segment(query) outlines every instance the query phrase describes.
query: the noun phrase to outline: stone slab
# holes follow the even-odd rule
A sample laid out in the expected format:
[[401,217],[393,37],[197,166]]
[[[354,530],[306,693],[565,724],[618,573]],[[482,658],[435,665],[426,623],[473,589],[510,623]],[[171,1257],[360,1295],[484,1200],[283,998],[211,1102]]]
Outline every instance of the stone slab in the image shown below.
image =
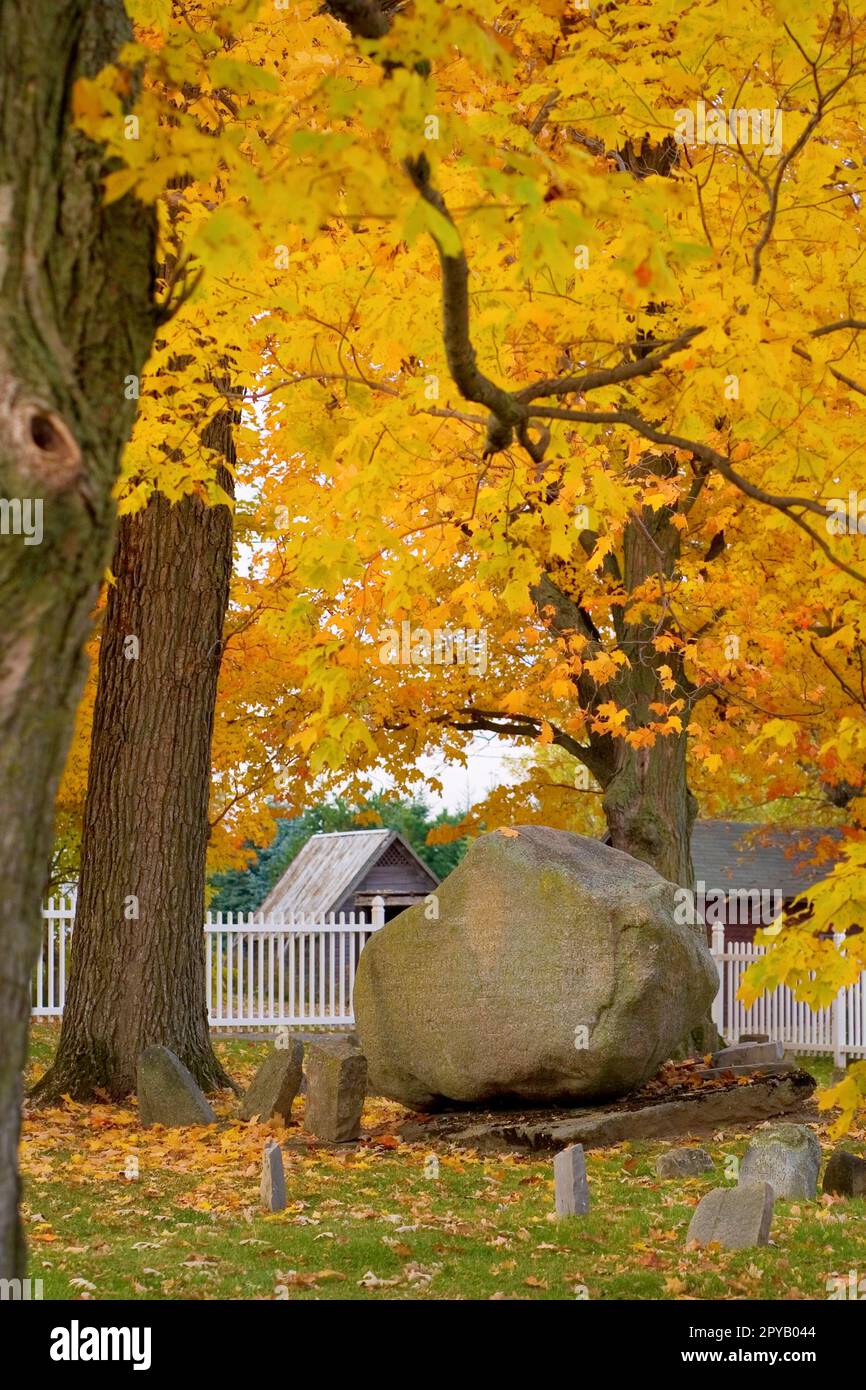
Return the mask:
[[457,1145],[492,1152],[522,1150],[553,1153],[575,1142],[587,1148],[611,1146],[628,1140],[664,1138],[711,1133],[721,1128],[748,1124],[799,1109],[812,1095],[816,1082],[809,1074],[800,1070],[777,1076],[760,1077],[747,1084],[696,1092],[674,1100],[634,1109],[601,1107],[540,1112],[537,1119],[530,1117],[532,1112],[522,1111],[517,1118],[490,1113],[480,1122],[477,1115],[450,1114],[440,1117],[445,1126],[437,1130],[437,1120],[421,1125],[407,1122],[397,1128],[408,1140],[439,1134]]
[[246,1122],[257,1116],[264,1122],[276,1115],[286,1123],[290,1121],[292,1105],[300,1090],[304,1052],[303,1043],[294,1038],[289,1038],[287,1047],[274,1047],[259,1067],[241,1103],[240,1118]]
[[866,1196],[866,1159],[858,1157],[838,1147],[831,1156],[825,1171],[822,1187],[825,1193],[854,1197]]
[[361,1115],[366,1094],[367,1064],[364,1054],[349,1042],[311,1044],[307,1051],[307,1089],[304,1126],[307,1131],[328,1142],[349,1142],[359,1137]]
[[709,1153],[699,1148],[684,1147],[667,1151],[656,1158],[656,1173],[660,1178],[697,1176],[713,1169],[714,1165]]
[[704,1196],[694,1212],[687,1232],[687,1243],[694,1241],[701,1245],[716,1243],[726,1249],[744,1249],[768,1244],[774,1205],[773,1189],[768,1182],[749,1186],[714,1190]]
[[271,1211],[280,1211],[286,1208],[286,1189],[282,1154],[279,1144],[270,1139],[264,1146],[260,1187],[260,1199],[263,1209]]
[[755,1066],[765,1063],[781,1063],[785,1057],[785,1050],[782,1041],[760,1043],[740,1043],[722,1049],[713,1055],[712,1062],[713,1067],[726,1067],[734,1065]]
[[144,1128],[158,1123],[168,1127],[177,1127],[216,1124],[217,1120],[215,1113],[187,1068],[171,1050],[160,1045],[151,1045],[140,1054],[137,1066],[137,1086],[140,1122]]
[[820,1144],[814,1132],[804,1125],[771,1123],[761,1126],[754,1132],[740,1164],[738,1181],[740,1188],[753,1183],[770,1183],[777,1199],[796,1200],[814,1200],[817,1194],[817,1182],[821,1160]]
[[554,1159],[555,1210],[558,1216],[586,1215],[589,1211],[590,1199],[583,1146],[576,1143],[559,1152]]

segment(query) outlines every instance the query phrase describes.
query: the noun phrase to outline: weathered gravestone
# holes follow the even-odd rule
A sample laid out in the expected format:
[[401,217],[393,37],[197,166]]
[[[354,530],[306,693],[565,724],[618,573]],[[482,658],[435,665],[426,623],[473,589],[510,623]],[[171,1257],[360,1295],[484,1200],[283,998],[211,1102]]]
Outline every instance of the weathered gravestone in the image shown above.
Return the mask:
[[746,1066],[755,1067],[766,1064],[777,1064],[785,1061],[784,1045],[780,1042],[742,1042],[722,1049],[713,1056],[712,1063],[713,1068],[724,1068],[730,1066]]
[[743,1249],[768,1243],[774,1203],[773,1190],[768,1182],[750,1186],[725,1189],[715,1189],[703,1197],[695,1210],[688,1230],[687,1241],[703,1245],[715,1242],[727,1249]]
[[265,1210],[280,1211],[286,1207],[286,1193],[283,1161],[281,1148],[275,1141],[270,1140],[264,1145],[260,1194],[261,1205]]
[[291,1114],[292,1104],[300,1089],[304,1051],[303,1043],[298,1039],[290,1038],[285,1048],[277,1047],[270,1052],[260,1066],[241,1103],[240,1118],[247,1121],[257,1116],[262,1120],[267,1120],[276,1114],[288,1124]]
[[711,1157],[705,1150],[698,1148],[680,1148],[667,1151],[659,1155],[656,1160],[656,1172],[659,1177],[685,1177],[696,1176],[712,1169],[714,1165]]
[[189,1071],[174,1053],[162,1045],[151,1045],[140,1054],[137,1066],[137,1090],[141,1125],[147,1127],[156,1124],[173,1127],[215,1124],[217,1117]]
[[590,1206],[590,1200],[583,1145],[574,1144],[556,1154],[554,1160],[555,1207],[558,1216],[583,1215],[588,1213]]
[[328,1142],[347,1142],[358,1138],[367,1082],[367,1063],[364,1054],[349,1042],[342,1041],[335,1043],[312,1043],[307,1048],[307,1089],[304,1125],[307,1131]]
[[841,1149],[836,1149],[831,1156],[824,1174],[823,1185],[824,1193],[853,1197],[866,1196],[866,1160]]
[[561,1103],[619,1097],[647,1080],[702,1021],[718,988],[718,976],[702,929],[678,923],[676,888],[647,864],[587,837],[535,824],[481,835],[437,890],[439,917],[429,921],[422,903],[406,909],[372,936],[361,954],[353,994],[356,1025],[369,1066],[371,1090],[419,1111],[450,1102],[475,1104],[501,1100]]
[[770,1183],[777,1199],[814,1199],[817,1194],[817,1182],[821,1159],[820,1145],[814,1133],[804,1125],[772,1123],[761,1125],[754,1133],[741,1162],[739,1172],[739,1186],[744,1187],[756,1183]]

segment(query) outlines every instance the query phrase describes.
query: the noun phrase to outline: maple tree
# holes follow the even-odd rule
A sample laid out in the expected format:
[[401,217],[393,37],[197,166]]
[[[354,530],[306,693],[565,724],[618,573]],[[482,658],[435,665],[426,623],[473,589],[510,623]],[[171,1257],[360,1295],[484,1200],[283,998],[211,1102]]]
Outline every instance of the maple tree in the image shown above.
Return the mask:
[[[821,644],[856,629],[862,574],[856,532],[831,534],[829,500],[857,484],[863,24],[847,7],[756,1],[721,21],[713,6],[623,4],[589,11],[553,0],[525,11],[488,0],[481,4],[296,6],[291,12],[144,2],[134,9],[140,32],[116,63],[76,92],[77,120],[123,164],[107,176],[107,197],[158,201],[172,268],[162,289],[179,310],[156,346],[125,467],[125,510],[151,506],[154,490],[214,500],[214,459],[190,446],[206,419],[245,399],[238,474],[255,492],[238,525],[253,555],[235,580],[214,741],[213,858],[244,859],[246,838],[264,838],[268,794],[331,784],[359,797],[374,765],[402,788],[431,747],[458,758],[478,730],[555,747],[597,783],[612,842],[691,884],[692,785],[709,804],[760,778],[769,797],[840,785],[839,755],[818,732],[827,702]],[[812,763],[793,758],[781,793],[766,740],[790,747],[791,679],[775,666],[812,640],[802,674]],[[470,658],[431,666],[430,631],[467,630],[484,639],[484,665]],[[118,121],[136,64],[135,140]],[[808,572],[814,598],[791,609],[791,592]],[[414,651],[397,635],[409,624],[428,635]],[[442,310],[431,313],[430,285],[442,284]]]
[[[861,259],[863,20],[843,5],[747,3],[731,16],[710,5],[626,3],[592,11],[554,0],[525,10],[499,3],[400,6],[333,2],[328,8],[186,7],[179,25],[166,4],[141,4],[139,42],[78,97],[79,120],[123,161],[107,191],[159,200],[173,178],[185,184],[165,201],[182,306],[160,351],[128,459],[126,508],[147,504],[156,483],[171,496],[208,487],[210,463],[189,464],[190,422],[226,404],[211,375],[169,369],[188,338],[230,367],[231,398],[248,406],[236,438],[239,474],[255,494],[237,509],[238,534],[253,557],[234,585],[216,719],[211,817],[214,862],[243,860],[246,839],[265,838],[268,795],[331,785],[362,797],[373,766],[407,787],[420,754],[434,747],[459,760],[473,734],[484,731],[554,749],[596,784],[612,842],[690,884],[689,834],[697,805],[729,808],[739,797],[801,811],[811,795],[848,813],[856,843],[862,718],[841,652],[856,672],[863,575],[856,528],[839,535],[837,506],[857,486],[863,282]],[[116,116],[132,63],[148,73],[136,104],[141,138],[124,144]],[[474,634],[461,660],[435,663],[430,635],[452,629]],[[520,805],[517,788],[481,810],[488,822]]]
[[[432,93],[402,14],[366,50],[386,68],[376,99],[392,116],[365,155],[376,197],[373,212],[346,169],[340,211],[317,238],[299,233],[286,250],[308,271],[294,312],[275,311],[268,382],[261,395],[277,492],[290,479],[293,532],[264,554],[287,626],[308,637],[302,694],[314,704],[295,740],[316,774],[383,763],[399,784],[431,745],[458,757],[468,735],[480,730],[557,745],[598,781],[612,842],[689,884],[689,833],[696,808],[686,771],[708,807],[742,802],[849,810],[857,843],[856,790],[862,786],[860,703],[831,658],[836,647],[856,648],[864,578],[857,526],[840,526],[840,504],[858,484],[861,381],[855,373],[862,330],[862,166],[863,21],[844,6],[743,6],[736,16],[636,3],[582,16],[556,4],[527,16],[500,5],[483,10],[510,56],[506,74],[495,54],[480,79],[468,61],[450,63]],[[489,668],[431,663],[429,632],[453,627],[485,632]],[[676,143],[679,111],[699,105],[734,110],[724,141]],[[420,647],[395,661],[383,659],[383,621],[422,629]],[[360,80],[356,94],[340,88],[341,115],[371,94]],[[439,271],[442,319],[430,315],[428,285]],[[767,117],[757,150],[750,114]],[[295,450],[286,461],[278,431],[287,431]],[[831,731],[844,708],[842,745]]]

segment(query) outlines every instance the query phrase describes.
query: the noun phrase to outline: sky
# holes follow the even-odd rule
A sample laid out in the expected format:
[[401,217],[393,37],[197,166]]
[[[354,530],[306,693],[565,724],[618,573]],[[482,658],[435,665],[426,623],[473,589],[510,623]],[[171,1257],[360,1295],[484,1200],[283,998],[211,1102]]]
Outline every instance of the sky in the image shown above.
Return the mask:
[[[420,773],[425,776],[434,775],[443,785],[443,794],[436,796],[425,787],[418,785],[425,801],[435,814],[442,810],[463,813],[473,804],[481,800],[495,787],[511,780],[516,770],[521,750],[511,741],[489,735],[474,738],[468,752],[467,767],[447,762],[443,754],[438,753],[422,757],[417,764]],[[377,790],[386,790],[387,779],[376,782]]]

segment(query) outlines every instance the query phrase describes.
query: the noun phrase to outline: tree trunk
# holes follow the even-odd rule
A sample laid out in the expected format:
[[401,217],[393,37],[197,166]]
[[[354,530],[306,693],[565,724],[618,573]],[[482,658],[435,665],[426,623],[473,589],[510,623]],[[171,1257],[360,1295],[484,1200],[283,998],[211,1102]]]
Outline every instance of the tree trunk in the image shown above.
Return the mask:
[[[690,844],[698,803],[689,789],[687,771],[687,734],[690,705],[694,690],[686,675],[678,646],[660,655],[654,639],[673,631],[663,586],[674,583],[681,539],[667,508],[645,509],[624,526],[621,564],[611,556],[604,562],[611,579],[631,594],[642,592],[655,577],[661,588],[659,605],[648,605],[634,620],[618,613],[614,617],[617,645],[629,661],[601,691],[581,676],[576,683],[583,708],[591,709],[607,699],[629,711],[629,724],[635,729],[660,721],[659,708],[676,696],[684,702],[678,712],[683,731],[656,736],[652,746],[634,747],[624,740],[591,731],[586,745],[570,745],[570,751],[580,756],[603,790],[602,802],[611,845],[653,866],[665,879],[693,891],[694,875]],[[562,586],[574,583],[567,565],[546,575],[533,593],[538,609],[549,617],[555,632],[578,631],[592,644],[601,640],[582,604],[578,587],[569,595]],[[710,1017],[682,1044],[682,1054],[716,1049],[721,1039]],[[661,473],[673,465],[661,457],[642,465]],[[596,537],[587,537],[586,548],[592,550]]]
[[[81,870],[70,973],[59,1046],[52,1069],[33,1093],[39,1100],[67,1093],[78,1099],[90,1098],[98,1086],[119,1100],[135,1089],[138,1056],[147,1045],[159,1043],[175,1052],[205,1090],[229,1083],[212,1050],[206,1010],[204,919],[212,729],[232,560],[232,518],[227,505],[211,506],[192,495],[173,505],[157,493],[143,511],[121,518],[102,637],[83,828]],[[231,457],[231,415],[223,411],[216,421],[222,438],[205,440]],[[231,476],[220,468],[219,485],[231,493]]]
[[[630,660],[617,681],[615,699],[630,711],[630,722],[637,727],[659,721],[658,706],[676,697],[686,700],[678,715],[683,725],[683,732],[657,736],[652,746],[633,748],[624,739],[611,741],[608,775],[604,783],[603,805],[612,845],[650,864],[666,879],[689,889],[695,887],[690,841],[698,804],[688,786],[686,757],[690,686],[685,676],[682,659],[676,648],[661,655],[654,646],[655,638],[671,633],[662,595],[660,615],[652,605],[634,621],[623,619],[619,635],[620,646]],[[672,583],[680,555],[680,536],[668,509],[646,509],[623,529],[622,580],[628,594],[642,591],[647,582],[657,578],[661,584]],[[660,667],[668,666],[673,689],[666,691]],[[655,472],[663,472],[668,465],[662,458],[648,465]]]
[[129,196],[105,206],[101,184],[106,170],[103,154],[70,127],[69,102],[74,80],[98,72],[132,35],[121,2],[3,0],[0,10],[0,494],[0,896],[0,1037],[0,1278],[23,1276],[24,1248],[18,1213],[17,1148],[32,974],[41,939],[40,905],[49,867],[54,804],[85,671],[83,648],[115,524],[112,488],[135,409],[124,397],[124,378],[139,374],[152,342],[155,218]]
[[635,749],[618,740],[616,750],[616,767],[604,790],[602,803],[612,846],[650,864],[667,880],[688,888],[695,886],[690,847],[691,834],[698,805],[687,784],[686,759],[686,733],[658,739],[653,746]]

